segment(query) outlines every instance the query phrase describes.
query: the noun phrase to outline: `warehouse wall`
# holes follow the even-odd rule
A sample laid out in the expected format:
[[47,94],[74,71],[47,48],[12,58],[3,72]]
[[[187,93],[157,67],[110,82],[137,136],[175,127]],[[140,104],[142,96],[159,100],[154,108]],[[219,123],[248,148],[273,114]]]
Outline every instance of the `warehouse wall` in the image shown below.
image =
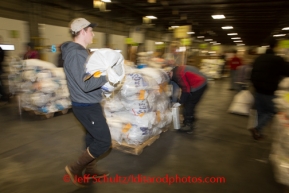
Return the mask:
[[[5,42],[16,44],[17,50],[14,54],[18,54],[24,52],[22,44],[29,41],[34,41],[37,46],[50,46],[53,44],[58,45],[63,42],[69,40],[68,30],[68,24],[73,18],[80,17],[84,17],[93,23],[97,23],[97,27],[94,29],[95,33],[94,44],[89,47],[105,47],[111,44],[113,48],[122,50],[122,54],[126,57],[126,51],[125,38],[130,36],[130,31],[134,27],[125,24],[110,20],[105,17],[96,17],[88,14],[83,11],[72,11],[75,10],[81,10],[81,7],[67,5],[69,9],[65,7],[54,7],[47,5],[42,5],[40,1],[31,2],[27,0],[10,0],[8,1],[1,1],[0,8],[0,16],[2,19],[0,23],[6,25],[1,25],[0,34],[5,34],[2,35]],[[155,31],[146,30],[145,28],[144,39],[159,41],[162,34]],[[49,48],[41,52],[46,54],[45,58],[51,62],[55,61],[55,54],[49,52]],[[7,36],[9,30],[14,30],[19,31],[19,38],[13,39]],[[139,34],[132,32],[131,36],[138,37]]]
[[0,17],[0,23],[6,25],[0,25],[0,36],[2,36],[3,42],[0,43],[7,44],[13,44],[15,47],[15,51],[13,51],[5,52],[9,55],[20,55],[24,52],[24,48],[23,44],[24,42],[28,42],[29,38],[29,34],[28,25],[26,21],[17,20],[4,18]]

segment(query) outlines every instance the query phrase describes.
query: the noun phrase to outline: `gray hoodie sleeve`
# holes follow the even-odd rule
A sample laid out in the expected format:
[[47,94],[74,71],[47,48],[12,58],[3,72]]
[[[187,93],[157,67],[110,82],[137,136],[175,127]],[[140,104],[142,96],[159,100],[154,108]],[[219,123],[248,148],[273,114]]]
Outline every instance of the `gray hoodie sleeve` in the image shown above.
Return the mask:
[[102,76],[98,78],[91,77],[88,81],[83,81],[85,76],[85,64],[87,56],[88,55],[86,50],[76,50],[78,49],[71,51],[67,56],[65,60],[65,70],[66,70],[68,74],[67,79],[75,79],[69,81],[75,82],[78,86],[78,87],[82,89],[83,92],[89,92],[93,90],[97,89],[104,85],[107,81],[107,80],[106,76]]

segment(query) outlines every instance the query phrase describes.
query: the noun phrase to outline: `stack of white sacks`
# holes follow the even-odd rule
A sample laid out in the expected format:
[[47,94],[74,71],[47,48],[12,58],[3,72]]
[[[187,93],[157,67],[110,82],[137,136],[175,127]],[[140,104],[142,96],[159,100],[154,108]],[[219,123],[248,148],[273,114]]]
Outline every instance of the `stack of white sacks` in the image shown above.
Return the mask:
[[276,97],[274,100],[275,105],[277,108],[279,113],[275,116],[274,127],[274,133],[275,131],[274,139],[270,156],[270,159],[273,165],[275,177],[276,181],[289,187],[289,78],[285,78],[279,85],[279,90],[275,92]]
[[224,64],[223,60],[217,59],[203,59],[201,62],[201,64],[200,71],[204,73],[208,78],[217,79],[221,78],[221,73],[222,67]]
[[168,95],[165,91],[168,81],[168,77],[166,73],[159,69],[149,68],[137,69],[126,67],[126,76],[119,90],[114,93],[114,97],[105,101],[104,110],[111,133],[112,139],[120,143],[124,141],[130,144],[139,145],[151,137],[160,134],[165,126],[171,123],[172,119],[172,115],[169,106],[169,99]]
[[71,104],[69,97],[69,91],[67,87],[67,83],[65,75],[63,68],[57,68],[54,64],[44,61],[36,59],[29,59],[23,61],[23,70],[21,74],[22,80],[17,86],[18,86],[17,90],[20,91],[21,103],[22,108],[30,109],[36,111],[40,113],[51,113],[59,111],[70,108]]
[[172,121],[172,115],[169,109],[169,98],[165,90],[169,80],[167,75],[164,71],[152,68],[136,69],[128,66],[124,66],[124,61],[123,56],[119,53],[110,49],[99,49],[91,55],[86,65],[86,69],[87,77],[105,75],[107,76],[108,82],[102,87],[104,95],[107,97],[103,102],[104,108],[104,112],[106,116],[113,141],[114,140],[121,144],[124,141],[130,144],[138,145],[153,136],[161,133],[163,128]]

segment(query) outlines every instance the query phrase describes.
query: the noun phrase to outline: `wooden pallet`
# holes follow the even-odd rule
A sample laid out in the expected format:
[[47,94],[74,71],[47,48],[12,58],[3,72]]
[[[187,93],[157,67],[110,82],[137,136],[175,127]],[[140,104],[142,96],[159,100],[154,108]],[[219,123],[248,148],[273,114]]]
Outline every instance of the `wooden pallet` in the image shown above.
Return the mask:
[[[127,153],[135,155],[140,155],[143,151],[144,148],[153,144],[160,136],[160,133],[159,135],[153,136],[141,144],[139,145],[132,145],[128,144],[125,142],[124,141],[120,144],[117,142],[113,140],[112,141],[112,148],[115,149],[116,149],[125,153]],[[166,132],[168,130],[169,126],[167,126],[162,129],[162,132]]]
[[54,117],[54,116],[56,113],[62,115],[67,114],[69,110],[69,108],[63,110],[50,113],[44,113],[30,109],[24,108],[22,108],[23,110],[27,112],[31,115],[35,115],[39,116],[43,119],[48,119]]

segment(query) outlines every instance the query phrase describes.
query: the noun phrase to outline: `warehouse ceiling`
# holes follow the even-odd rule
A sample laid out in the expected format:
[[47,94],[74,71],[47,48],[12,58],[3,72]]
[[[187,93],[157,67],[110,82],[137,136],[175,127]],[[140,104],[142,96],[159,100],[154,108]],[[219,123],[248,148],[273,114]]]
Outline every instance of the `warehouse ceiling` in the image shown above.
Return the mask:
[[[175,26],[190,25],[194,34],[191,36],[197,39],[197,36],[204,36],[208,39],[212,39],[222,44],[231,45],[237,44],[231,38],[233,37],[226,34],[231,33],[237,33],[245,45],[262,45],[265,39],[276,34],[288,34],[289,32],[281,29],[285,27],[289,27],[289,0],[111,0],[111,2],[106,4],[106,8],[93,8],[93,0],[61,0],[55,1],[42,0],[43,3],[50,3],[66,6],[63,4],[74,4],[83,8],[74,11],[83,12],[106,19],[110,19],[134,26],[138,26],[142,25],[163,33],[173,32],[168,27]],[[153,15],[158,18],[151,20],[150,24],[143,25],[143,16]],[[225,19],[213,19],[211,15],[221,14],[225,16]],[[224,26],[233,26],[233,29],[225,30],[221,28]],[[155,3],[149,3],[149,1],[155,1]]]

